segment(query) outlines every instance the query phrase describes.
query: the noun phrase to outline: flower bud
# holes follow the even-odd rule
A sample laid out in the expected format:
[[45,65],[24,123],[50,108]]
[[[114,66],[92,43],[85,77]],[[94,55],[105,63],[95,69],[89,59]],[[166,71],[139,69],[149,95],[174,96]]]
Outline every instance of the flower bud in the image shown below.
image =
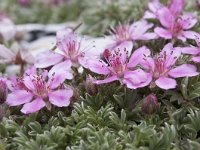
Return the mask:
[[0,104],[2,104],[6,101],[8,93],[8,90],[7,85],[5,81],[6,80],[0,79]]
[[4,111],[2,106],[0,106],[0,121],[1,121],[4,115]]
[[85,88],[88,94],[89,92],[90,95],[94,95],[98,93],[98,89],[96,84],[94,84],[94,78],[90,75],[88,75],[86,79],[85,86]]
[[31,1],[32,0],[18,0],[18,2],[21,6],[26,7],[30,5]]
[[150,94],[146,97],[143,99],[142,108],[142,112],[148,115],[152,115],[153,114],[157,111],[158,107],[158,101],[156,95],[152,93],[153,94]]

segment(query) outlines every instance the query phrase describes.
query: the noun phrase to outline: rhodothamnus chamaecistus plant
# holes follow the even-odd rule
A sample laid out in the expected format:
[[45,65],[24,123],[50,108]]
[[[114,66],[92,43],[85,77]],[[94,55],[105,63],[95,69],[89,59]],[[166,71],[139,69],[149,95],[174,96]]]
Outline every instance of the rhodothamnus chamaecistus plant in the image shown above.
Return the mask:
[[172,78],[187,77],[189,77],[198,75],[197,69],[194,65],[188,64],[176,65],[176,63],[181,54],[181,53],[180,49],[173,48],[173,46],[170,42],[169,44],[165,45],[162,51],[158,54],[152,57],[150,55],[150,50],[149,52],[145,54],[144,58],[141,62],[142,67],[144,67],[151,77],[152,78],[151,85],[152,89],[156,85],[161,88],[164,89],[171,89],[175,88],[177,84],[175,79]]
[[21,110],[24,114],[28,114],[36,112],[46,106],[49,110],[51,108],[51,104],[52,104],[59,107],[67,107],[70,103],[70,99],[73,95],[73,91],[70,89],[64,89],[59,87],[60,83],[61,82],[57,82],[56,78],[53,77],[55,76],[59,76],[56,71],[52,76],[51,72],[48,73],[45,71],[41,73],[38,73],[34,67],[31,71],[27,71],[21,80],[18,81],[21,83],[10,85],[13,86],[18,86],[17,88],[13,88],[13,90],[9,95],[8,93],[7,101],[6,101],[9,106],[16,106],[24,104]]
[[136,67],[139,63],[143,57],[143,55],[147,50],[148,49],[144,46],[134,51],[129,60],[128,54],[128,50],[124,49],[118,49],[111,51],[107,50],[107,54],[104,60],[100,59],[94,60],[90,60],[88,63],[88,67],[91,71],[96,73],[99,74],[106,75],[106,78],[103,80],[99,80],[93,81],[97,84],[102,84],[112,82],[118,80],[119,80],[121,84],[125,84],[128,88],[134,89],[148,85],[151,80],[151,76],[149,76],[141,69]]
[[43,68],[48,67],[54,65],[61,65],[58,63],[62,63],[64,67],[68,65],[67,62],[70,61],[73,67],[79,67],[80,65],[87,68],[87,67],[86,63],[90,56],[91,58],[92,52],[90,51],[94,50],[94,45],[91,44],[93,43],[88,43],[84,38],[80,38],[76,35],[72,29],[68,28],[67,28],[57,32],[57,37],[56,35],[57,41],[57,47],[58,49],[54,52],[55,51],[51,51],[45,52],[39,55],[36,61],[35,66],[39,68]]
[[168,6],[166,6],[163,4],[158,0],[152,0],[152,1],[148,3],[148,8],[150,9],[146,11],[143,18],[148,19],[158,19],[158,11],[164,7],[167,7],[174,16],[176,16],[180,14],[183,9],[184,5],[184,0],[171,0]]
[[200,35],[198,34],[195,35],[196,39],[195,39],[197,47],[192,46],[188,47],[184,47],[180,48],[182,52],[182,53],[187,54],[191,54],[192,56],[191,60],[198,63],[200,62]]
[[157,13],[158,17],[158,19],[163,27],[156,27],[154,30],[154,31],[158,36],[163,38],[166,39],[179,39],[183,41],[186,41],[186,39],[194,39],[195,37],[195,32],[190,29],[197,23],[197,20],[192,13],[189,13],[181,14],[183,7],[180,7],[184,1],[181,1],[179,5],[179,3],[174,3],[177,4],[172,7],[174,9],[169,9],[168,7],[164,7],[160,9]]
[[137,41],[138,40],[147,40],[154,39],[156,38],[156,34],[152,32],[147,32],[149,29],[153,27],[153,24],[151,23],[149,23],[145,20],[142,20],[135,22],[130,25],[128,24],[121,24],[116,27],[111,29],[112,38],[110,39],[110,43],[111,43],[107,48],[111,50],[117,49],[117,47],[124,48],[132,50],[131,48],[133,47],[133,42]]

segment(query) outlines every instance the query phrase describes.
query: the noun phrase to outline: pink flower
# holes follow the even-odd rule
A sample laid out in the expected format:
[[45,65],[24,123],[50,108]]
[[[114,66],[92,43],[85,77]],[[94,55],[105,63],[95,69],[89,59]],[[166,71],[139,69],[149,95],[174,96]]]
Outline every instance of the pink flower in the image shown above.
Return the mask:
[[45,68],[54,65],[60,65],[62,64],[57,64],[61,62],[64,66],[62,67],[68,66],[67,62],[70,62],[74,67],[78,67],[81,65],[86,68],[88,66],[86,65],[88,58],[89,60],[89,56],[91,56],[90,50],[93,50],[93,44],[92,47],[90,42],[90,44],[82,38],[81,39],[76,36],[72,29],[68,28],[66,28],[66,29],[58,31],[57,34],[57,44],[58,50],[54,51],[49,51],[39,54],[36,61],[35,66],[38,68]]
[[177,66],[176,65],[177,60],[181,54],[181,52],[177,49],[173,48],[173,46],[170,42],[169,44],[167,44],[159,54],[152,58],[153,57],[150,57],[150,52],[148,52],[149,54],[145,56],[143,61],[141,61],[141,64],[146,70],[151,75],[152,79],[151,85],[154,87],[154,84],[163,89],[172,89],[176,87],[176,80],[172,78],[186,77],[187,76],[189,77],[198,75],[197,69],[194,65],[188,64],[184,64]]
[[182,52],[182,53],[186,54],[190,54],[194,56],[192,56],[192,61],[199,63],[200,61],[200,35],[198,34],[196,34],[195,37],[196,37],[195,42],[196,40],[197,47],[192,46],[190,47],[182,47],[180,48]]
[[11,92],[13,93],[8,94],[7,101],[6,101],[9,106],[16,106],[24,104],[21,110],[24,114],[28,114],[33,113],[38,111],[44,107],[50,108],[50,103],[56,106],[61,107],[67,107],[70,103],[70,99],[73,95],[73,91],[70,89],[58,89],[59,83],[58,85],[57,78],[54,78],[54,76],[58,77],[59,75],[55,73],[53,75],[50,73],[45,72],[38,74],[36,71],[32,70],[32,71],[29,75],[27,72],[24,76],[22,81],[24,86],[20,89],[18,89]]
[[[194,39],[195,32],[190,30],[197,22],[197,20],[191,13],[187,13],[181,16],[178,11],[175,12],[166,7],[163,7],[162,9],[158,11],[158,18],[160,22],[163,27],[156,27],[154,30],[154,31],[158,36],[163,38],[166,39],[179,39],[183,41],[186,41],[186,39]],[[174,13],[175,13],[179,14],[179,15],[174,15]]]
[[143,18],[146,19],[158,19],[158,11],[163,8],[166,7],[167,7],[174,16],[178,16],[182,11],[184,7],[184,0],[171,0],[170,4],[167,6],[166,6],[159,2],[161,1],[157,0],[152,0],[152,1],[148,3],[149,10],[146,11]]
[[138,21],[130,25],[128,24],[120,25],[115,28],[111,30],[111,32],[113,35],[111,41],[110,39],[110,43],[112,44],[108,45],[107,49],[113,50],[118,48],[123,49],[125,48],[128,49],[132,50],[133,45],[133,41],[140,40],[147,40],[154,39],[156,38],[156,34],[151,32],[147,32],[152,26],[153,28],[153,24],[149,24],[146,20],[140,20],[142,21]]
[[3,40],[8,41],[14,38],[14,37],[16,33],[16,28],[13,22],[7,17],[3,14],[0,14],[0,38],[3,38]]
[[34,62],[34,58],[28,50],[22,48],[16,52],[13,51],[7,48],[3,45],[0,44],[0,52],[1,50],[0,57],[0,64],[18,64],[16,65],[21,64],[19,65],[26,64],[26,63],[33,64]]
[[134,89],[148,85],[151,80],[151,77],[146,74],[142,69],[137,69],[136,67],[143,57],[143,54],[147,51],[146,47],[143,46],[135,51],[130,58],[129,60],[128,57],[128,51],[125,49],[121,50],[123,49],[114,50],[110,52],[111,54],[103,61],[102,59],[96,60],[90,60],[88,63],[89,68],[92,72],[108,76],[103,80],[96,80],[95,83],[97,84],[101,84],[108,83],[114,81],[119,80],[121,84],[125,84],[129,88]]

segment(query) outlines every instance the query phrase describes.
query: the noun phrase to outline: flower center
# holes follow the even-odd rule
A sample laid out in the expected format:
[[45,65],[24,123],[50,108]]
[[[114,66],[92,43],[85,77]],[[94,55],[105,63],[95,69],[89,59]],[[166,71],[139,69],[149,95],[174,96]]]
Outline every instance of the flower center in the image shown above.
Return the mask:
[[127,67],[128,59],[128,51],[124,50],[123,52],[120,52],[120,50],[115,50],[113,54],[110,54],[110,57],[106,58],[104,59],[106,59],[109,66],[109,68],[113,74],[119,75],[117,76],[119,77],[123,77],[125,71]]
[[180,33],[183,29],[181,22],[182,21],[177,20],[172,24],[171,29],[171,31],[175,37],[176,36],[179,34],[180,34]]
[[48,97],[49,87],[44,83],[46,82],[42,79],[42,75],[35,75],[33,80],[32,81],[33,84],[36,91],[35,90],[36,94],[37,95],[45,99],[46,98]]

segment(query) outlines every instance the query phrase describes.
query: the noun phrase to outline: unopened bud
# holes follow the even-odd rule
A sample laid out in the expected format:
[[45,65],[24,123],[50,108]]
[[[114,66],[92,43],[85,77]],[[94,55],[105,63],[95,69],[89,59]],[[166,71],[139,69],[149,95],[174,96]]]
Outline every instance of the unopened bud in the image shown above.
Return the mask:
[[8,93],[8,90],[7,85],[5,80],[1,79],[0,80],[0,104],[2,104],[6,101]]
[[4,115],[4,111],[2,106],[0,106],[0,121],[1,121]]
[[158,107],[158,101],[156,95],[152,93],[153,94],[150,94],[146,97],[143,99],[142,108],[142,112],[148,115],[152,115],[153,114],[157,111]]
[[197,7],[200,9],[200,0],[196,0]]
[[86,79],[85,86],[85,88],[88,94],[93,95],[97,94],[98,93],[98,89],[96,84],[94,84],[94,78],[90,75],[88,75]]
[[111,55],[110,50],[109,49],[105,49],[101,56],[102,60],[108,60],[108,59]]
[[18,0],[18,2],[21,6],[26,7],[30,5],[31,1],[32,0]]

